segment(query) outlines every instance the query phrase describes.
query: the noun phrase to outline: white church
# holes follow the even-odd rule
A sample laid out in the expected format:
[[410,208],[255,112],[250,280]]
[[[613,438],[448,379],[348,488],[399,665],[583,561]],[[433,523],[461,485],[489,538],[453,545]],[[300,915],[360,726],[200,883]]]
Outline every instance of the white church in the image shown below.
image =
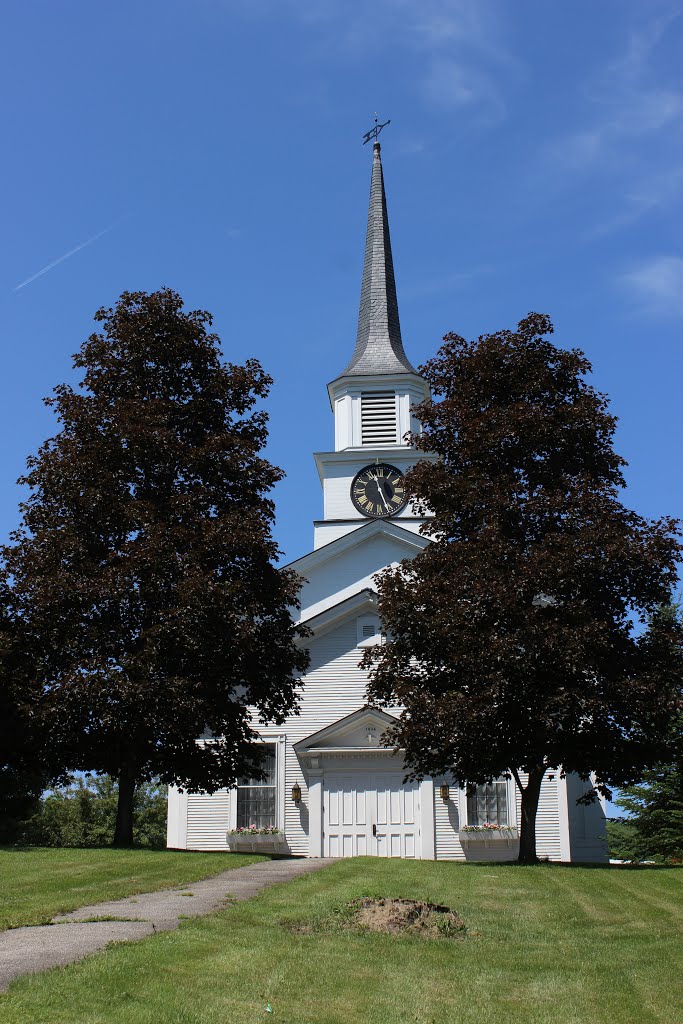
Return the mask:
[[[265,747],[265,780],[243,779],[235,788],[208,795],[169,790],[168,846],[175,849],[222,850],[246,847],[229,832],[243,826],[277,829],[279,833],[252,848],[309,857],[381,856],[423,859],[508,860],[517,858],[520,800],[513,780],[500,779],[469,794],[453,778],[442,777],[404,783],[406,769],[401,754],[382,745],[382,734],[400,709],[378,710],[367,707],[367,674],[358,667],[365,646],[382,642],[373,577],[384,568],[414,556],[430,542],[418,531],[424,520],[415,517],[404,493],[404,474],[419,455],[402,440],[409,430],[419,430],[410,408],[428,395],[428,388],[406,356],[401,336],[379,141],[374,142],[369,212],[357,339],[350,363],[327,387],[335,423],[334,450],[314,454],[323,492],[323,518],[314,523],[314,549],[290,565],[303,579],[299,620],[309,627],[310,668],[301,681],[301,711],[276,728],[252,722]],[[576,806],[583,787],[578,777],[547,774],[542,787],[537,822],[538,856],[555,861],[607,861],[604,806]],[[486,822],[499,828],[479,832],[470,828]]]

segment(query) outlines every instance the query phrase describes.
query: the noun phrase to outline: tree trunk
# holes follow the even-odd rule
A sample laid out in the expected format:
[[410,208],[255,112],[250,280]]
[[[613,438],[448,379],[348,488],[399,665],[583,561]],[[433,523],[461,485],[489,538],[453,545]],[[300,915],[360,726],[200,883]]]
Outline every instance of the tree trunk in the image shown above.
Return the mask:
[[136,785],[136,780],[133,772],[127,767],[121,770],[118,779],[118,797],[116,823],[113,843],[113,847],[131,847],[133,843],[133,819],[134,797]]
[[519,786],[521,793],[521,824],[518,863],[533,864],[538,862],[536,847],[536,819],[542,781],[546,770],[545,765],[530,769],[527,785],[523,787]]

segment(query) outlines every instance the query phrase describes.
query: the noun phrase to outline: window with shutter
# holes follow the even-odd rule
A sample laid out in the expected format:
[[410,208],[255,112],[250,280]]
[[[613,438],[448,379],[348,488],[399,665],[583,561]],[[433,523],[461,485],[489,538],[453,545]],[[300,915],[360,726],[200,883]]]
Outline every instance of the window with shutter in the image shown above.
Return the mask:
[[398,440],[397,407],[395,392],[371,392],[361,394],[361,433],[363,445],[373,445],[396,444]]

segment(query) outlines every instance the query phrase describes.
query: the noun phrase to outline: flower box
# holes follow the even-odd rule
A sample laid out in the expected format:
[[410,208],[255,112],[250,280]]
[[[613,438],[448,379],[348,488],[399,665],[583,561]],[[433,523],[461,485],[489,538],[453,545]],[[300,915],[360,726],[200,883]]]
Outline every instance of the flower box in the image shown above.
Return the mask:
[[247,849],[252,850],[257,847],[263,846],[278,847],[284,842],[284,834],[280,831],[275,831],[263,832],[256,830],[246,830],[239,832],[228,832],[226,838],[228,846],[232,849]]
[[518,829],[515,827],[503,828],[484,828],[467,828],[459,830],[459,837],[461,845],[470,845],[474,844],[487,846],[492,845],[511,845],[519,839]]

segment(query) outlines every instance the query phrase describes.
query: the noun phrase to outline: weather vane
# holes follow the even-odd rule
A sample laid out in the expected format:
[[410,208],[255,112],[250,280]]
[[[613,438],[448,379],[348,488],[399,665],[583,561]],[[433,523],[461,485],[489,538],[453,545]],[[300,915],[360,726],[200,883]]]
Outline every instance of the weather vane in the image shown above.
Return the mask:
[[382,124],[378,124],[378,117],[375,111],[374,120],[374,127],[365,134],[363,138],[363,144],[369,142],[373,137],[376,142],[382,129],[392,122],[388,120]]

